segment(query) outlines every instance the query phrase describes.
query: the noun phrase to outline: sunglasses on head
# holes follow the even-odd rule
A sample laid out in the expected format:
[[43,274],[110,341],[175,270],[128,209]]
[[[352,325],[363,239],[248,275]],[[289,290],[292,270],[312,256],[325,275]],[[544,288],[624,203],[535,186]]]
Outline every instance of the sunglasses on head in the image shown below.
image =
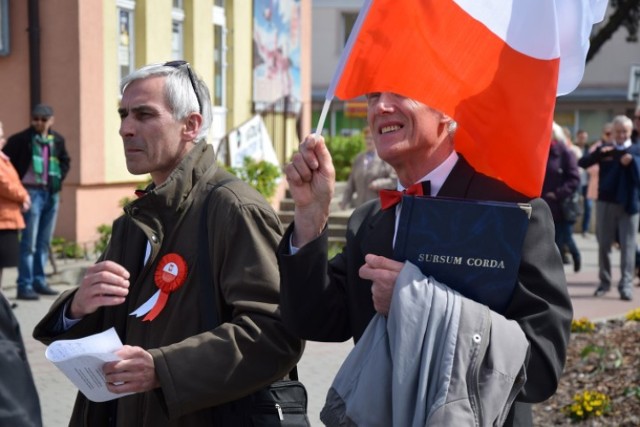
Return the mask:
[[179,69],[184,66],[186,66],[187,73],[196,97],[198,103],[200,115],[203,113],[202,109],[202,105],[195,81],[194,75],[188,62],[183,60],[177,60],[173,61],[168,61],[162,65],[174,68]]

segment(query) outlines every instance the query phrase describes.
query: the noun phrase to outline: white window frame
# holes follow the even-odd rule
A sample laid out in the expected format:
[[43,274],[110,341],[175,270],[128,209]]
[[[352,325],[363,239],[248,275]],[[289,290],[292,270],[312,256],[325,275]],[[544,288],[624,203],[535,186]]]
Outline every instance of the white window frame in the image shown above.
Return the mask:
[[341,53],[347,43],[348,38],[353,27],[347,31],[347,23],[346,21],[347,15],[354,16],[354,20],[353,25],[354,26],[357,19],[358,11],[342,10],[340,13],[340,19],[341,21],[340,26],[342,34],[340,41],[341,45],[339,50]]
[[[117,53],[116,51],[119,81],[124,77],[135,70],[135,0],[117,0],[116,3],[116,38]],[[120,17],[122,11],[129,15],[129,47],[128,56],[129,70],[125,75],[122,71],[123,66],[121,61],[120,42]]]
[[[184,9],[172,8],[172,23],[171,32],[172,36],[171,47],[172,52],[171,53],[173,60],[184,60],[184,24],[185,16]],[[177,27],[178,30],[177,35],[177,40],[173,39],[176,37],[176,33],[174,33],[174,27]]]
[[[226,16],[224,7],[212,5],[212,25],[222,27],[222,34],[220,58],[220,64],[215,63],[215,56],[214,59],[214,69],[221,67],[220,75],[221,79],[220,86],[220,94],[215,94],[212,98],[212,109],[213,119],[211,137],[213,146],[217,149],[220,142],[227,132],[227,127],[226,122],[228,109],[227,108],[226,79],[228,65],[226,60],[227,54],[227,46],[226,41],[227,35]],[[216,91],[215,71],[214,71],[213,82],[213,90]],[[219,96],[220,100],[220,105],[213,104],[215,99]]]

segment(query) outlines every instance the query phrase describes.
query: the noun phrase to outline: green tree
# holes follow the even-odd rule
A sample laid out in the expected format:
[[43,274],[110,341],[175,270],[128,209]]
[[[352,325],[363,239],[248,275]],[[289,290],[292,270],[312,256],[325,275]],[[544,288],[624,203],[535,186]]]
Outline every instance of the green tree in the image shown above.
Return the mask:
[[347,137],[343,136],[338,136],[327,138],[326,139],[327,148],[331,154],[336,173],[336,181],[346,181],[348,178],[350,173],[353,160],[358,153],[364,151],[365,147],[364,137],[363,134]]
[[279,167],[269,162],[263,160],[257,161],[246,156],[243,160],[243,166],[240,168],[227,167],[228,170],[242,180],[246,182],[254,188],[268,200],[274,195],[277,187],[277,180],[280,176],[281,172]]

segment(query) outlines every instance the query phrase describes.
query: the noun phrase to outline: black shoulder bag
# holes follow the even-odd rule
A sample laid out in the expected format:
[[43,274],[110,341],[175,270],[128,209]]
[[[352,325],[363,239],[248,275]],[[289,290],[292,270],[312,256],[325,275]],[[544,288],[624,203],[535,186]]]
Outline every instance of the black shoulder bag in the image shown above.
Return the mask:
[[[297,370],[295,366],[289,374],[289,380],[278,380],[265,388],[237,400],[213,408],[213,418],[215,426],[227,426],[231,427],[244,426],[276,426],[311,427],[307,414],[307,393],[303,384],[298,381]],[[212,187],[205,201],[201,217],[201,231],[198,242],[198,270],[200,277],[200,301],[203,326],[208,330],[213,329],[221,323],[216,308],[214,290],[215,286],[208,267],[209,261],[208,229],[207,222],[209,200],[216,189],[236,179],[231,179],[224,180]]]

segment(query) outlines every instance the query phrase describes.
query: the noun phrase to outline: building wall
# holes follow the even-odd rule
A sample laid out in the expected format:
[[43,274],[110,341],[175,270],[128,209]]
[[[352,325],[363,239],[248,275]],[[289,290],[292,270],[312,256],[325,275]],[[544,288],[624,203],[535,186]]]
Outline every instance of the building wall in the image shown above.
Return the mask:
[[[301,35],[302,51],[301,66],[304,71],[302,75],[302,107],[298,127],[298,118],[294,116],[284,118],[282,114],[271,114],[267,113],[263,115],[265,123],[270,134],[280,163],[284,164],[297,148],[301,137],[310,133],[311,105],[310,74],[312,51],[309,47],[311,43],[312,13],[311,2],[302,0],[301,5],[301,23],[302,31]],[[252,61],[253,55],[252,49],[253,40],[251,31],[231,31],[228,40],[228,50],[227,55],[230,66],[227,78],[228,109],[227,122],[227,128],[232,129],[239,126],[254,115],[252,99],[253,89],[252,85],[246,83],[252,81],[253,77]],[[227,9],[228,26],[234,29],[243,28],[253,21],[253,8],[250,1],[226,2],[231,5]]]
[[[53,0],[39,3],[40,22],[41,102],[50,104],[54,109],[54,128],[64,136],[71,159],[71,168],[62,190],[58,224],[55,234],[75,240],[78,230],[90,227],[85,219],[94,214],[92,206],[83,207],[79,206],[79,188],[102,181],[104,166],[102,153],[104,128],[104,110],[102,84],[103,75],[102,44],[102,10],[90,2],[75,0]],[[26,1],[11,1],[10,6],[10,25],[11,51],[9,56],[0,57],[0,73],[4,76],[0,80],[0,118],[5,124],[5,132],[9,135],[30,126],[30,68],[29,64],[28,13]]]
[[588,64],[586,68],[584,77],[581,83],[581,87],[596,87],[624,89],[625,93],[628,86],[630,66],[633,64],[640,65],[640,42],[630,43],[626,41],[627,32],[624,28],[618,30],[606,44],[604,44],[598,53]]
[[587,130],[590,141],[598,140],[601,135],[602,125],[612,119],[615,115],[624,114],[631,115],[637,102],[627,98],[631,64],[640,65],[640,44],[626,42],[627,30],[621,27],[601,48],[597,54],[586,66],[585,73],[580,85],[573,93],[558,98],[555,117],[557,122],[570,128],[574,134],[579,129]]
[[[312,41],[313,52],[312,85],[313,89],[326,90],[330,82],[337,65],[344,46],[342,43],[344,31],[341,21],[341,11],[346,9],[343,6],[339,9],[329,7],[314,0],[313,21],[312,30],[313,34]],[[357,12],[360,6],[358,6],[351,10]]]
[[[65,136],[71,159],[71,170],[63,186],[59,216],[55,234],[90,249],[98,237],[97,226],[110,223],[122,212],[119,201],[126,197],[131,197],[137,185],[147,180],[149,176],[134,176],[127,172],[119,130],[118,104],[120,99],[118,75],[118,18],[115,0],[50,0],[40,3],[42,94],[41,101],[51,104],[55,111],[55,129]],[[29,62],[28,17],[27,1],[10,1],[11,54],[0,58],[0,118],[7,136],[30,126]],[[252,117],[252,36],[253,2],[249,0],[226,0],[228,50],[227,89],[228,104],[227,129],[231,129]],[[135,34],[135,66],[171,60],[172,0],[136,0],[134,16]],[[214,0],[184,0],[184,56],[213,91],[213,32],[212,13]],[[287,118],[285,127],[294,143],[276,145],[280,159],[286,159],[297,145],[296,118]],[[310,43],[311,0],[301,0],[305,41]],[[302,64],[304,85],[310,86],[310,50],[307,44]],[[310,101],[307,97],[300,129],[309,129]],[[308,86],[302,96],[310,97]]]
[[30,114],[29,69],[28,65],[29,59],[27,32],[28,27],[27,14],[27,1],[12,1],[9,6],[10,33],[10,54],[6,56],[0,56],[0,67],[2,78],[0,78],[0,119],[3,123],[5,135],[8,136],[30,125]]
[[[228,113],[227,118],[227,128],[231,129],[236,127],[252,116],[252,86],[246,82],[252,82],[252,36],[251,32],[229,30],[227,55],[229,66],[229,71],[227,78]],[[233,2],[227,9],[227,24],[230,29],[239,29],[253,22],[253,13],[252,2]]]

